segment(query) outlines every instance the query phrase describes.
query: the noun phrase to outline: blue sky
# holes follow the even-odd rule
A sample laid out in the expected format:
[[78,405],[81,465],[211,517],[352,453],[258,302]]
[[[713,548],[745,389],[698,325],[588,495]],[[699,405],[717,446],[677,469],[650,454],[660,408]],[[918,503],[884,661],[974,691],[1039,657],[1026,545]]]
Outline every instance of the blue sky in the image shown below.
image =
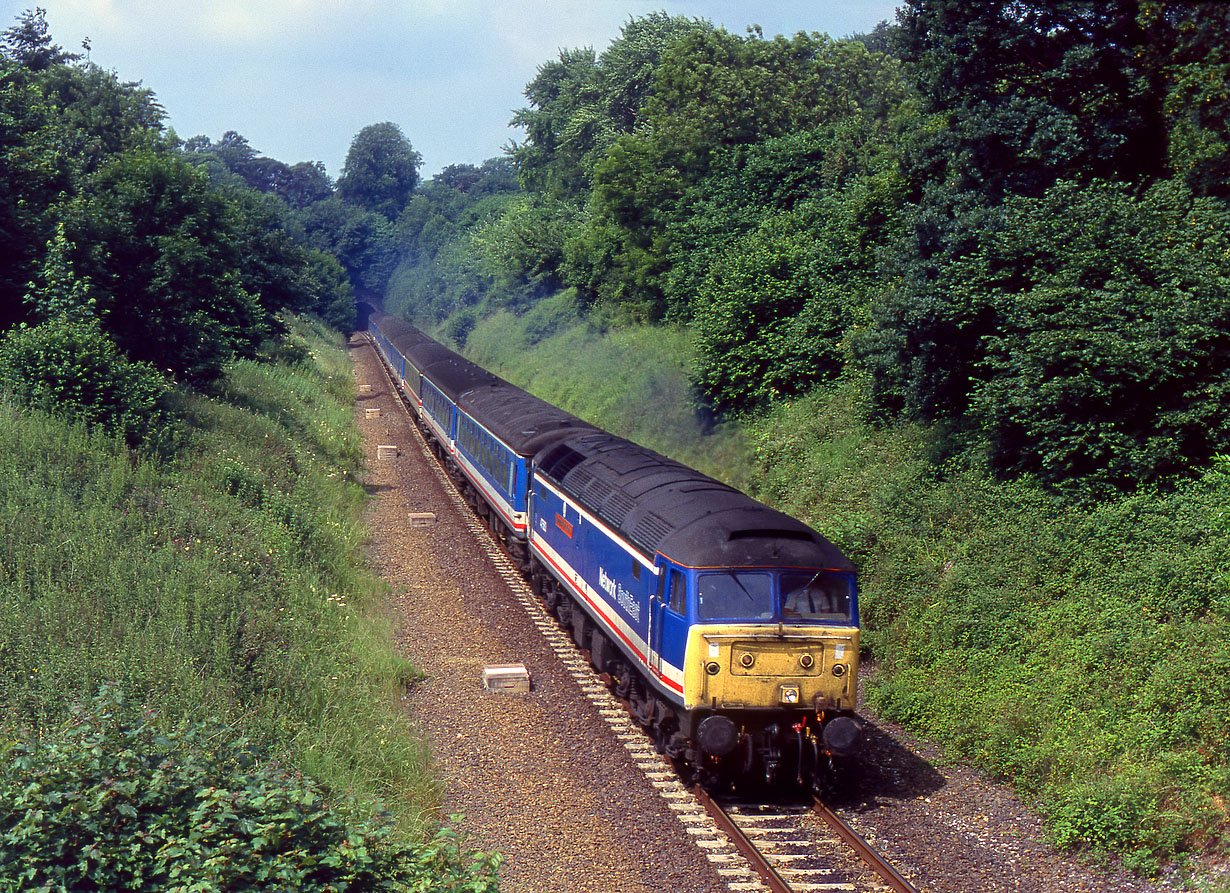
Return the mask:
[[507,125],[515,109],[525,105],[523,90],[541,64],[557,56],[561,48],[591,46],[601,53],[630,18],[656,11],[706,19],[739,34],[750,24],[761,24],[766,35],[816,30],[837,37],[869,30],[882,20],[894,18],[894,0],[827,0],[640,2],[634,0],[181,0],[0,0],[0,27],[8,28],[24,9],[42,6],[55,42],[74,52],[89,38],[92,62],[152,89],[168,112],[168,122],[183,139],[201,133],[215,140],[231,129],[243,134],[258,152],[285,162],[322,161],[336,177],[355,133],[368,124],[392,120],[423,156],[425,178],[452,163],[476,163],[501,154],[501,148],[520,133]]

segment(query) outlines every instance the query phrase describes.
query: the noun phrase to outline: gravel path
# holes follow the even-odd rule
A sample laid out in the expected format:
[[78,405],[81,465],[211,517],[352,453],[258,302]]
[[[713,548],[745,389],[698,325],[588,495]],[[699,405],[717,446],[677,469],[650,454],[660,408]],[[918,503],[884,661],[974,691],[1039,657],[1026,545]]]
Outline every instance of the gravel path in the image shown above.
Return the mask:
[[[470,846],[503,854],[502,893],[637,893],[641,891],[722,892],[729,890],[581,692],[482,552],[425,461],[407,415],[398,409],[376,354],[365,339],[355,335],[350,344],[358,382],[372,384],[373,393],[359,397],[355,416],[365,439],[367,466],[364,479],[369,494],[370,562],[391,585],[398,646],[427,676],[406,699],[411,719],[431,744],[445,787],[443,813],[460,813]],[[1007,788],[990,783],[968,768],[946,765],[937,751],[891,724],[871,719],[856,792],[839,811],[925,893],[1173,893],[1179,888],[1102,870],[1057,853],[1046,844],[1041,822]],[[525,663],[533,680],[530,694],[487,694],[480,683],[484,665]],[[409,513],[435,512],[434,526],[410,527]],[[396,445],[396,460],[377,460],[377,445]],[[370,420],[364,410],[379,407],[382,416]]]

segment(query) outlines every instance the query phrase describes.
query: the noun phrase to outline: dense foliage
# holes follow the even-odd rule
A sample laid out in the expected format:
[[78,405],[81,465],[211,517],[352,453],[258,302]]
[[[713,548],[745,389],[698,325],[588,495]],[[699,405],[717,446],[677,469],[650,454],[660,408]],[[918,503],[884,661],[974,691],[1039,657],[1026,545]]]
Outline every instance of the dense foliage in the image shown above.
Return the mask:
[[20,403],[97,425],[109,433],[121,435],[134,445],[152,440],[174,421],[167,407],[168,383],[151,364],[131,360],[119,350],[94,319],[77,320],[66,316],[54,318],[36,327],[19,329],[0,343],[0,390]]
[[515,119],[527,137],[510,151],[524,194],[470,215],[416,212],[402,236],[389,304],[463,339],[476,319],[502,307],[521,314],[542,297],[567,289],[599,323],[666,320],[693,325],[697,340],[692,379],[701,400],[721,416],[755,411],[856,370],[871,372],[872,392],[865,411],[941,423],[960,448],[984,449],[1004,477],[1028,474],[1059,490],[1126,491],[1183,476],[1230,446],[1230,432],[1215,416],[1227,381],[1224,328],[1227,137],[1227,8],[1213,4],[1138,2],[963,3],[958,0],[917,0],[903,7],[898,23],[861,37],[735,35],[701,21],[658,14],[632,20],[604,52],[569,48],[540,68]]
[[55,889],[153,891],[220,891],[246,889],[292,889],[325,893],[434,890],[478,893],[496,888],[483,863],[467,866],[452,837],[445,831],[427,848],[394,843],[388,825],[348,824],[331,809],[314,783],[268,760],[225,727],[196,722],[172,731],[161,731],[153,717],[127,706],[118,687],[106,686],[88,708],[78,707],[54,736],[18,742],[7,751],[0,769],[0,854],[10,873],[0,879],[0,890]]

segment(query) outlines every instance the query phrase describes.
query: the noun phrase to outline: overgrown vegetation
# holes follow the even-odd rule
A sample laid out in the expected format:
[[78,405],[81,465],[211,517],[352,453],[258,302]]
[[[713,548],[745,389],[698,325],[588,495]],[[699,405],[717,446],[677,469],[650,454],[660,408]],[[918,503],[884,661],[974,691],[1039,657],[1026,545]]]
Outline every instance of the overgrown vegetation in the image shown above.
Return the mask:
[[826,531],[855,558],[861,569],[861,603],[869,652],[879,664],[868,688],[870,701],[880,712],[945,742],[953,754],[1017,785],[1047,815],[1057,844],[1121,852],[1132,868],[1155,870],[1159,862],[1196,842],[1221,839],[1226,819],[1222,805],[1230,787],[1230,704],[1225,687],[1230,621],[1230,458],[1222,457],[1200,478],[1166,493],[1140,493],[1087,506],[1074,505],[1027,482],[996,483],[984,468],[934,465],[926,455],[933,433],[924,428],[879,428],[859,423],[851,411],[858,389],[848,383],[777,410],[754,425],[760,495]]
[[[211,716],[220,724],[208,734],[220,761],[206,766],[199,752],[175,771],[221,772],[216,802],[180,803],[179,809],[223,810],[228,796],[242,799],[250,813],[247,835],[209,841],[202,824],[194,843],[210,875],[184,874],[183,883],[241,877],[262,849],[258,825],[276,821],[293,797],[326,796],[332,819],[321,813],[308,830],[343,834],[337,846],[354,849],[353,880],[329,889],[363,889],[361,841],[380,811],[391,810],[396,826],[372,839],[371,870],[409,854],[437,824],[435,783],[424,744],[410,735],[397,704],[417,671],[393,654],[379,584],[361,565],[363,492],[353,480],[361,455],[350,417],[352,378],[336,335],[292,321],[292,338],[279,352],[297,362],[234,362],[212,396],[176,390],[170,401],[183,439],[173,459],[146,459],[100,429],[7,401],[0,442],[0,696],[2,737],[31,742],[5,755],[11,790],[27,792],[30,799],[12,803],[0,826],[9,847],[26,846],[22,810],[59,815],[67,842],[74,822],[95,822],[117,835],[140,830],[119,799],[88,800],[89,814],[64,815],[64,789],[15,786],[30,770],[52,779],[79,772],[96,772],[98,784],[128,785],[149,798],[141,813],[151,822],[183,794],[160,762],[128,740],[182,734],[185,747],[199,748],[199,723]],[[153,717],[103,713],[62,726],[68,710],[106,684],[115,684]],[[225,741],[239,735],[311,783],[241,772]],[[164,857],[155,846],[117,865],[100,841],[98,854],[79,853],[95,870],[157,875]],[[120,750],[83,749],[82,736],[103,735]],[[457,871],[476,883],[488,870],[480,863]],[[106,783],[107,766],[127,772]],[[23,866],[18,859],[3,859],[9,873]]]
[[398,891],[495,889],[492,885],[471,875],[453,834],[441,832],[425,847],[394,843],[388,824],[346,823],[310,780],[265,760],[227,727],[193,724],[169,732],[160,730],[148,710],[143,716],[125,703],[117,686],[106,686],[88,707],[77,707],[56,735],[13,744],[0,776],[0,849],[9,873],[0,879],[0,890],[32,889],[202,891],[262,889]]
[[0,889],[278,889],[442,891],[493,891],[496,859],[466,852],[437,816],[438,792],[424,743],[409,733],[399,700],[418,673],[395,653],[383,607],[383,586],[362,566],[362,491],[354,481],[362,455],[352,420],[352,375],[335,326],[351,327],[360,259],[366,266],[417,183],[418,157],[392,124],[367,128],[356,139],[337,197],[321,166],[261,159],[238,134],[181,141],[162,127],[163,112],[149,90],[124,82],[53,43],[41,9],[25,12],[0,41],[0,459]]

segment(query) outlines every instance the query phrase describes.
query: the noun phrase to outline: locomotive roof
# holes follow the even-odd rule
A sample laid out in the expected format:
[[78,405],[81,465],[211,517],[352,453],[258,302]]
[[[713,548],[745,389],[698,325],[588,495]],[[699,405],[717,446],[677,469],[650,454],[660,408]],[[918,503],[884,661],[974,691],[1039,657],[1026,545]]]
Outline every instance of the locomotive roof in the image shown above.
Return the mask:
[[499,378],[496,382],[482,386],[463,394],[457,402],[460,407],[475,418],[497,437],[521,456],[533,456],[549,444],[584,431],[598,431],[594,426]]
[[755,566],[818,567],[853,572],[853,565],[840,550],[807,525],[699,472],[631,442],[602,431],[581,434],[547,447],[536,458],[536,467],[562,487],[564,491],[625,536],[648,555],[658,552],[687,567],[732,567]]

